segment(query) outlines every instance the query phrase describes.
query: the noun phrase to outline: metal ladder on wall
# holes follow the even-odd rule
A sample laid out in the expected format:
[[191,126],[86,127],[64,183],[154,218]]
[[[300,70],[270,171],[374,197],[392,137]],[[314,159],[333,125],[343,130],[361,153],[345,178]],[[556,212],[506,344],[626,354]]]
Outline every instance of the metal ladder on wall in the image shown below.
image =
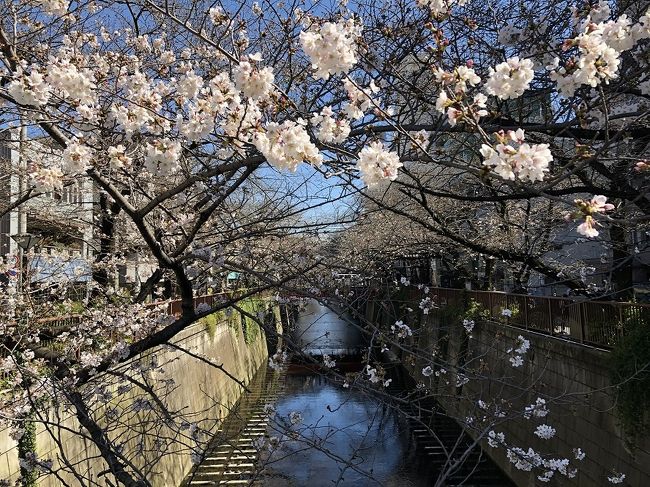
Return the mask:
[[[449,457],[453,460],[472,447],[473,440],[455,420],[444,414],[432,398],[418,400],[411,397],[408,403],[399,407],[399,411],[406,419],[411,436],[418,469],[427,473],[431,478],[435,478],[446,465]],[[472,448],[467,458],[460,468],[450,474],[445,482],[445,486],[484,487],[514,487],[514,485],[478,445]],[[396,384],[391,384],[386,392],[399,398],[405,392]]]
[[201,463],[194,468],[184,483],[183,487],[245,486],[256,485],[261,472],[257,465],[260,446],[266,436],[269,418],[264,409],[264,405],[275,402],[282,394],[285,386],[285,368],[277,371],[268,368],[264,380],[253,380],[249,386],[250,392],[245,392],[220,427],[208,448]]

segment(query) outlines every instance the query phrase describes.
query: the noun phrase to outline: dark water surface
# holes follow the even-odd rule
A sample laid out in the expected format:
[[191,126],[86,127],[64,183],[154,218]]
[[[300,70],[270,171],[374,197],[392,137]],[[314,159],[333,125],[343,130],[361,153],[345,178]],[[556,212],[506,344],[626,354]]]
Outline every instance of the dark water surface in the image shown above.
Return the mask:
[[338,317],[337,312],[330,309],[314,300],[310,300],[300,312],[293,335],[296,342],[305,353],[313,355],[352,355],[361,347],[365,345],[360,331],[351,320],[346,319],[348,316]]
[[[283,439],[267,459],[266,472],[270,474],[263,485],[292,487],[359,486],[422,486],[426,484],[409,469],[409,440],[408,427],[393,410],[365,393],[344,388],[339,384],[334,384],[318,374],[293,373],[289,366],[284,392],[275,405],[279,418],[287,418],[294,412],[300,414],[302,421],[291,426],[291,431],[298,433],[296,440],[280,428],[270,427],[269,434]],[[293,337],[306,353],[318,356],[325,354],[334,356],[340,362],[340,356],[354,353],[365,345],[358,329],[333,311],[312,300],[300,314]]]
[[287,377],[286,394],[275,403],[278,416],[286,419],[293,412],[297,412],[303,417],[301,422],[291,426],[291,430],[299,433],[299,439],[291,440],[288,435],[271,427],[270,435],[284,438],[268,459],[267,470],[272,475],[263,485],[310,486],[416,486],[425,485],[415,474],[409,471],[408,449],[409,437],[407,429],[395,412],[361,392],[351,391],[330,383],[321,376],[292,375]]

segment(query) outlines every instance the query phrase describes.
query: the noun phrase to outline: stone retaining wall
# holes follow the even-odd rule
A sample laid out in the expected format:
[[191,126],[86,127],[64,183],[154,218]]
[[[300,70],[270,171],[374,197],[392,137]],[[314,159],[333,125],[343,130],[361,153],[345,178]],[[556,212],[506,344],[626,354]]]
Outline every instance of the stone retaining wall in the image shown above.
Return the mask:
[[[538,485],[595,486],[611,485],[606,478],[614,471],[626,474],[624,485],[637,487],[650,485],[650,440],[641,441],[632,453],[626,445],[614,411],[614,399],[607,362],[607,352],[560,339],[493,322],[477,322],[469,340],[458,319],[451,325],[442,322],[435,312],[428,315],[412,311],[404,321],[414,330],[418,348],[430,351],[434,343],[438,345],[438,357],[453,368],[463,360],[474,360],[476,365],[480,362],[482,374],[492,377],[507,377],[507,381],[489,380],[473,380],[461,388],[455,387],[455,375],[425,378],[420,371],[426,364],[419,362],[407,367],[415,380],[425,382],[440,403],[452,417],[463,418],[476,412],[476,399],[499,402],[502,398],[513,411],[522,411],[538,397],[565,398],[549,407],[551,414],[540,420],[513,419],[498,426],[494,430],[503,432],[509,444],[553,454],[555,458],[574,458],[572,448],[579,447],[587,454],[583,462],[574,462],[580,469],[574,480],[557,474],[550,484],[540,482],[533,473],[517,470],[507,459],[503,448],[490,448],[485,445],[485,450],[520,487]],[[365,318],[388,327],[397,308],[418,310],[418,302],[399,303],[368,302],[365,311]],[[520,334],[532,344],[522,367],[514,368],[509,365],[507,350],[512,348]],[[533,434],[536,424],[547,423],[557,430],[554,438],[544,441]]]
[[[138,363],[145,364],[155,361],[159,365],[145,375],[163,396],[169,411],[180,411],[190,422],[200,424],[202,428],[211,429],[226,416],[230,408],[241,395],[242,388],[222,371],[173,347],[161,347],[138,359]],[[239,320],[218,322],[208,327],[202,322],[194,324],[175,338],[174,343],[195,354],[222,365],[223,369],[246,384],[268,357],[265,335],[262,330],[247,344]],[[155,443],[155,438],[173,434],[172,430],[159,422],[149,422],[144,412],[137,424],[125,424],[122,430],[129,430],[134,438],[124,441],[125,452],[131,450],[131,458],[135,457],[134,463],[147,471],[147,480],[155,487],[178,487],[192,466],[188,441],[185,447],[174,441],[165,442],[166,454],[160,457],[160,445]],[[103,460],[96,458],[98,453],[94,445],[79,435],[79,424],[71,412],[57,409],[51,412],[51,430],[58,439],[68,460],[95,483],[83,483],[69,475],[64,475],[65,481],[72,485],[109,485],[102,473],[108,470]],[[7,429],[0,430],[0,479],[17,479],[19,472],[16,443],[10,439]],[[51,434],[40,424],[37,430],[37,450],[39,458],[56,460],[59,456],[59,449]],[[121,406],[132,403],[138,398],[148,398],[140,389],[136,394],[135,389],[122,395],[117,393],[117,388],[109,385],[114,395],[104,407]],[[149,429],[146,445],[134,444],[138,429]],[[62,485],[60,480],[50,476],[38,482],[41,487],[53,487]],[[174,385],[167,388],[161,386],[167,378],[174,378]],[[99,420],[110,421],[97,409],[94,414]],[[143,449],[141,454],[133,455],[134,448]],[[112,437],[121,432],[119,427],[112,432]]]

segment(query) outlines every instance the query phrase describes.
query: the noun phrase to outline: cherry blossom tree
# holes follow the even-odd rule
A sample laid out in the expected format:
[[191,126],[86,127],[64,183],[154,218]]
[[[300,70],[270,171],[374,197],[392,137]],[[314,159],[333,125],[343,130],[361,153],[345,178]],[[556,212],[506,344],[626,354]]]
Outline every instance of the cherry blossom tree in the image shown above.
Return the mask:
[[[505,261],[518,268],[523,283],[531,270],[556,279],[563,264],[547,259],[562,233],[574,228],[584,239],[596,239],[606,249],[610,276],[605,294],[629,295],[634,244],[628,232],[644,232],[648,213],[648,46],[650,15],[642,2],[626,4],[554,2],[499,2],[488,5],[469,1],[364,2],[302,2],[102,1],[33,0],[2,3],[0,35],[2,122],[5,131],[24,134],[9,142],[23,157],[15,172],[25,182],[0,212],[16,211],[33,199],[83,181],[93,187],[92,287],[80,325],[44,330],[35,319],[51,312],[51,306],[30,298],[31,288],[17,294],[11,284],[2,290],[3,366],[12,386],[3,404],[19,438],[26,418],[44,418],[53,398],[66,398],[119,484],[146,485],[146,475],[117,449],[89,412],[89,399],[79,391],[99,374],[112,374],[122,364],[168,342],[201,317],[236,306],[242,299],[267,291],[338,298],[326,276],[345,267],[316,244],[316,233],[354,221],[355,212],[340,211],[361,196],[427,238]],[[136,294],[122,295],[111,282],[127,251],[140,253],[153,270]],[[230,272],[245,274],[249,288],[208,307],[195,308],[197,289],[214,286],[209,277]],[[508,447],[516,462],[568,475],[566,462],[553,463],[522,447]],[[178,315],[143,303],[166,281],[181,301]],[[368,362],[365,377],[373,386],[387,383],[381,370]],[[399,344],[410,334],[403,321],[387,339]],[[506,359],[515,367],[526,357],[521,342]],[[506,445],[497,431],[485,430],[479,436]],[[582,293],[585,286],[568,274],[565,282]],[[53,349],[39,344],[53,339],[65,343]],[[549,424],[537,436],[551,438],[553,430]],[[141,325],[135,330],[128,324],[135,316]],[[135,384],[149,394],[147,383]],[[323,216],[318,210],[336,208]]]

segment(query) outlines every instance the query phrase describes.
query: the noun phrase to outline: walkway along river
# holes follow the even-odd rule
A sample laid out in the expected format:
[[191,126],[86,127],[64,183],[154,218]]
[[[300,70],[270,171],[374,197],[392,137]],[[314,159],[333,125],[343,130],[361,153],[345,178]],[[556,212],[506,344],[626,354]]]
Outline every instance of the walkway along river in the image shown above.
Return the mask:
[[[437,436],[454,445],[463,433],[454,421],[422,416],[414,406],[399,413],[389,404],[366,392],[344,387],[341,382],[331,381],[311,365],[295,361],[277,370],[263,366],[250,385],[251,392],[245,394],[219,430],[203,461],[184,483],[192,487],[204,486],[249,485],[275,487],[378,486],[415,487],[433,485],[437,471],[444,462],[439,442],[426,433],[420,421],[437,424]],[[324,353],[336,359],[336,370],[342,374],[362,370],[361,351],[366,347],[362,334],[356,327],[316,301],[310,301],[300,312],[293,331],[293,340],[308,354],[322,359]],[[471,465],[453,475],[445,485],[506,486],[512,485],[478,449],[470,458]],[[390,394],[400,394],[400,384],[390,384]]]

